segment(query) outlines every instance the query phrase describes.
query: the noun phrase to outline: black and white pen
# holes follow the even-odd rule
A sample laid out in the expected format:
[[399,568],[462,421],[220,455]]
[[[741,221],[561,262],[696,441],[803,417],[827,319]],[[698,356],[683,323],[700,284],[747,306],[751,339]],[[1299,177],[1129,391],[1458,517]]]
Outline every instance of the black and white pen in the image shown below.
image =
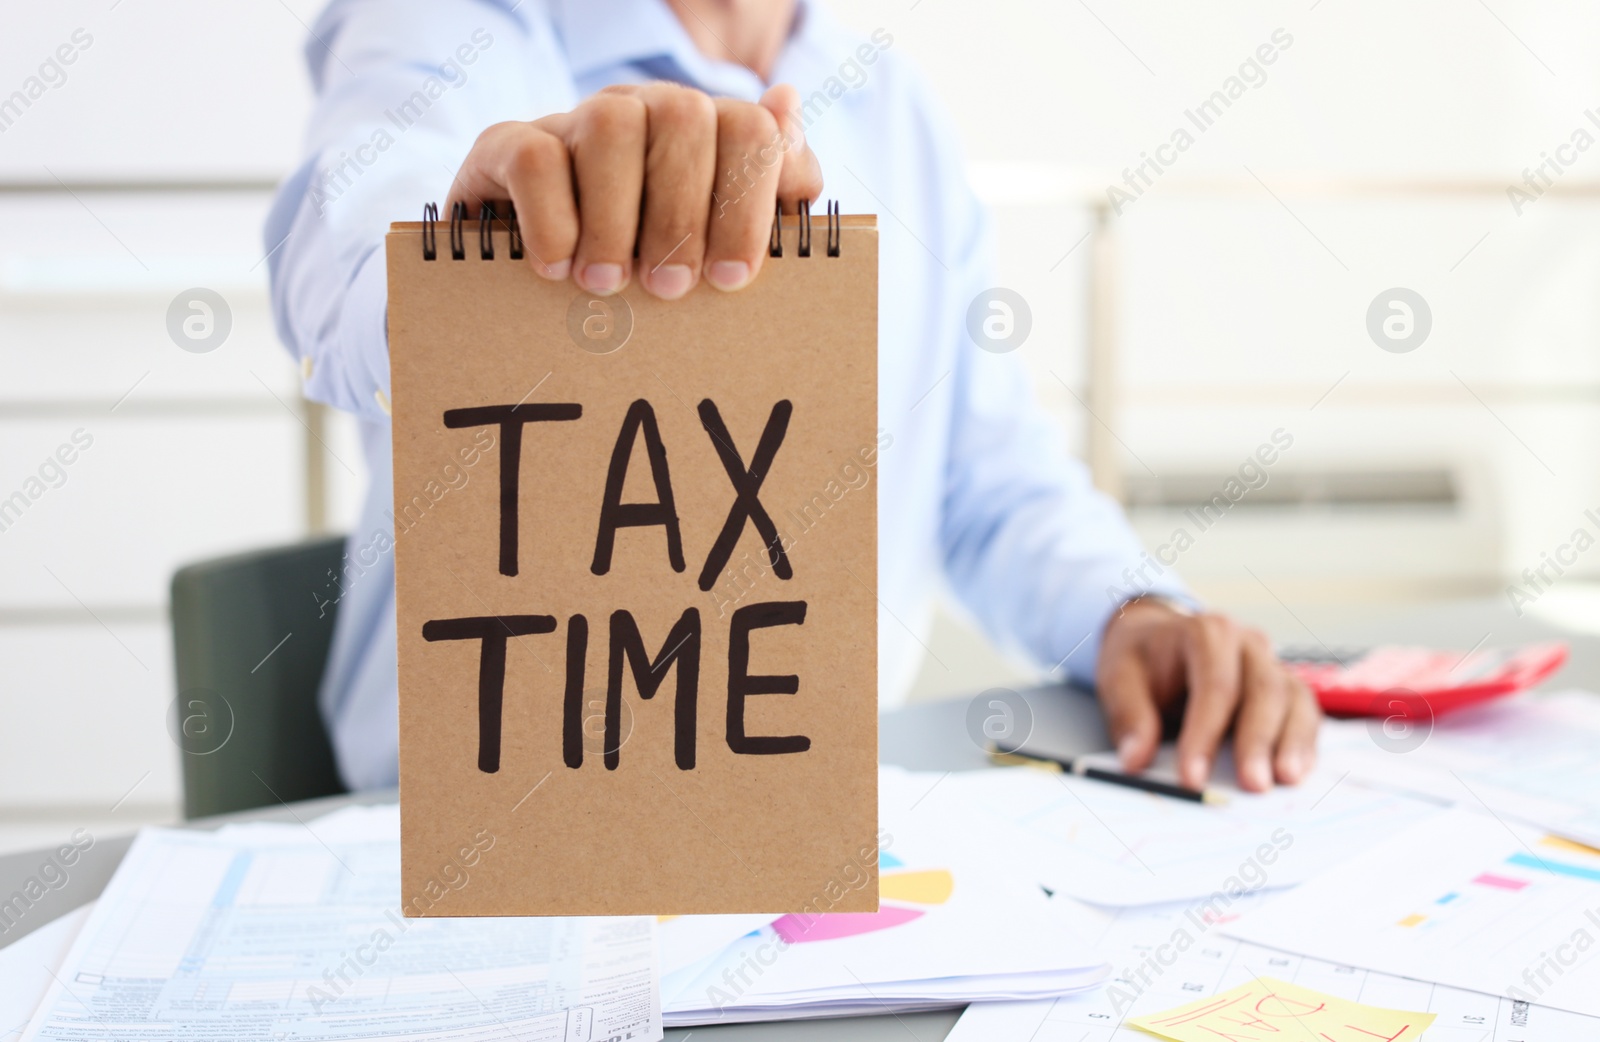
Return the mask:
[[1034,766],[1047,766],[1081,777],[1187,801],[1211,805],[1220,805],[1229,802],[1225,794],[1209,789],[1195,789],[1175,783],[1123,772],[1096,765],[1081,757],[1066,760],[992,750],[991,758],[995,763]]

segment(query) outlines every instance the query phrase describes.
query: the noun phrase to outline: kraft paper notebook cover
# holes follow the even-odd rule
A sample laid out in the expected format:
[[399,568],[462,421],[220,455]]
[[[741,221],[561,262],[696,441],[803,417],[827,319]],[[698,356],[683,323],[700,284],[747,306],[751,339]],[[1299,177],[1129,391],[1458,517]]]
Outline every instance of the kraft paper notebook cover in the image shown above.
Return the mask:
[[785,217],[757,280],[733,295],[702,285],[678,302],[657,301],[632,284],[619,296],[599,298],[532,273],[513,218],[396,223],[387,238],[395,506],[403,882],[409,915],[587,915],[876,910],[877,900],[876,753],[877,235],[875,218],[831,213]]

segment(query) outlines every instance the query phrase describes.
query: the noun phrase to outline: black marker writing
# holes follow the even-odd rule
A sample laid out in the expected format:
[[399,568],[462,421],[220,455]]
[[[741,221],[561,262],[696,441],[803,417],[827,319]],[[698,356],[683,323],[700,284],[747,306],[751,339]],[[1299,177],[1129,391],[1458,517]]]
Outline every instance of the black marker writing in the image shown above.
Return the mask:
[[808,606],[804,601],[759,603],[735,610],[730,624],[728,690],[726,741],[732,751],[739,754],[766,755],[805,752],[811,747],[810,738],[802,735],[780,736],[747,736],[745,729],[745,703],[748,696],[770,694],[796,694],[799,688],[798,675],[752,675],[748,674],[750,651],[750,631],[760,628],[803,624]]
[[699,611],[689,607],[664,639],[661,651],[651,660],[634,617],[627,611],[614,611],[610,621],[610,649],[604,732],[604,762],[608,770],[617,769],[619,756],[622,676],[625,660],[642,699],[651,699],[665,679],[665,673],[673,664],[677,664],[675,714],[675,761],[680,770],[694,769],[701,634]]
[[[617,528],[662,525],[665,529],[669,561],[674,571],[683,572],[685,568],[679,522],[676,512],[665,450],[653,410],[646,399],[638,399],[629,407],[616,441],[608,470],[593,561],[590,570],[596,575],[605,575],[610,569]],[[634,444],[642,431],[657,497],[654,503],[621,503],[621,497]]]
[[554,617],[546,615],[512,615],[472,617],[432,620],[423,624],[422,635],[428,641],[481,639],[479,673],[479,770],[485,773],[497,773],[500,762],[503,696],[507,645],[507,638],[554,632],[556,624]]
[[733,444],[732,438],[714,402],[705,398],[697,410],[736,492],[736,497],[723,527],[708,556],[699,578],[700,589],[707,592],[711,589],[734,550],[747,518],[755,526],[767,550],[773,572],[781,579],[791,579],[792,571],[782,541],[773,522],[758,498],[758,493],[785,435],[792,412],[792,402],[780,399],[773,407],[748,468],[744,464]]
[[577,404],[523,403],[448,410],[442,415],[446,428],[467,428],[498,424],[501,429],[499,565],[500,574],[514,577],[518,572],[518,507],[522,426],[530,422],[571,421],[581,418],[583,408]]

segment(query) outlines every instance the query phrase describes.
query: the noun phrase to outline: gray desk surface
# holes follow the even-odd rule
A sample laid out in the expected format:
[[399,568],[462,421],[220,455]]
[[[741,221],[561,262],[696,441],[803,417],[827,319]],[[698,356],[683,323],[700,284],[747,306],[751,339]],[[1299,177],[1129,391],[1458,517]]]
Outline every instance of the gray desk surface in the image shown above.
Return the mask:
[[[1572,644],[1570,662],[1546,686],[1574,686],[1600,690],[1600,638],[1564,632],[1530,617],[1515,618],[1503,597],[1490,600],[1451,602],[1401,614],[1385,614],[1292,637],[1295,643],[1358,646],[1382,642],[1401,642],[1464,649],[1481,643],[1492,647],[1561,636]],[[880,757],[883,762],[921,770],[960,770],[987,767],[985,755],[966,735],[968,698],[909,706],[883,714],[880,721]],[[668,1040],[688,1037],[719,1042],[796,1042],[824,1039],[902,1042],[909,1036],[921,1042],[943,1039],[959,1016],[957,1011],[905,1015],[707,1027],[667,1032]],[[132,836],[100,837],[73,868],[70,880],[29,909],[3,941],[7,944],[100,895],[131,842]],[[1059,732],[1073,734],[1087,751],[1108,747],[1095,701],[1083,693],[1060,689],[1041,689],[1027,693],[1037,715],[1047,716]],[[348,803],[392,802],[393,792],[327,798],[190,822],[189,827],[212,828],[231,820],[305,821]],[[11,894],[39,868],[48,850],[0,856],[0,895]]]

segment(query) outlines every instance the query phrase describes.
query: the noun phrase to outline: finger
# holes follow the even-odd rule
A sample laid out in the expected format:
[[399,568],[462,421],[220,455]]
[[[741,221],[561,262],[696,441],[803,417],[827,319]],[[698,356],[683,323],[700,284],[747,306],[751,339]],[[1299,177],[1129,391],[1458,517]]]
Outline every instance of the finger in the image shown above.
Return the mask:
[[783,139],[776,120],[765,107],[721,98],[715,103],[718,116],[716,186],[709,223],[705,262],[706,279],[719,289],[730,291],[747,286],[759,270],[768,242],[783,160]]
[[566,136],[575,181],[580,228],[573,264],[575,281],[588,292],[604,295],[620,290],[629,280],[638,229],[648,126],[645,102],[627,91],[606,89],[592,96],[570,115]]
[[1186,620],[1184,653],[1188,692],[1186,708],[1177,744],[1180,778],[1185,785],[1198,788],[1205,784],[1218,748],[1231,721],[1240,696],[1240,639],[1236,627],[1222,615],[1202,614]]
[[1303,681],[1293,676],[1285,676],[1291,692],[1288,716],[1282,731],[1274,761],[1277,780],[1284,784],[1296,784],[1309,775],[1316,762],[1316,736],[1323,715],[1315,696]]
[[1113,662],[1101,662],[1101,675],[1097,680],[1098,695],[1106,716],[1107,728],[1124,769],[1131,772],[1141,771],[1154,760],[1160,740],[1161,722],[1148,674],[1141,660],[1133,652],[1124,652]]
[[798,92],[791,84],[778,84],[768,90],[759,101],[776,118],[785,146],[776,195],[783,204],[786,212],[796,212],[800,200],[815,200],[820,198],[823,188],[823,180],[820,165],[805,138],[804,125]]
[[477,213],[484,200],[510,199],[515,207],[530,265],[543,277],[558,280],[568,277],[579,228],[567,147],[560,137],[543,127],[528,123],[509,122],[493,125],[479,136],[453,183],[446,206],[447,213],[456,201],[466,202],[470,213]]
[[701,91],[662,82],[638,88],[637,95],[647,107],[648,133],[644,164],[643,212],[639,236],[639,271],[644,288],[660,298],[675,299],[687,293],[699,278],[705,254],[707,222],[717,159],[718,115],[712,99]]
[[1270,789],[1273,783],[1272,757],[1281,735],[1291,707],[1291,691],[1286,673],[1278,663],[1266,637],[1257,630],[1244,635],[1242,643],[1242,672],[1243,692],[1236,725],[1234,745],[1237,776],[1241,787],[1248,791],[1262,792]]

